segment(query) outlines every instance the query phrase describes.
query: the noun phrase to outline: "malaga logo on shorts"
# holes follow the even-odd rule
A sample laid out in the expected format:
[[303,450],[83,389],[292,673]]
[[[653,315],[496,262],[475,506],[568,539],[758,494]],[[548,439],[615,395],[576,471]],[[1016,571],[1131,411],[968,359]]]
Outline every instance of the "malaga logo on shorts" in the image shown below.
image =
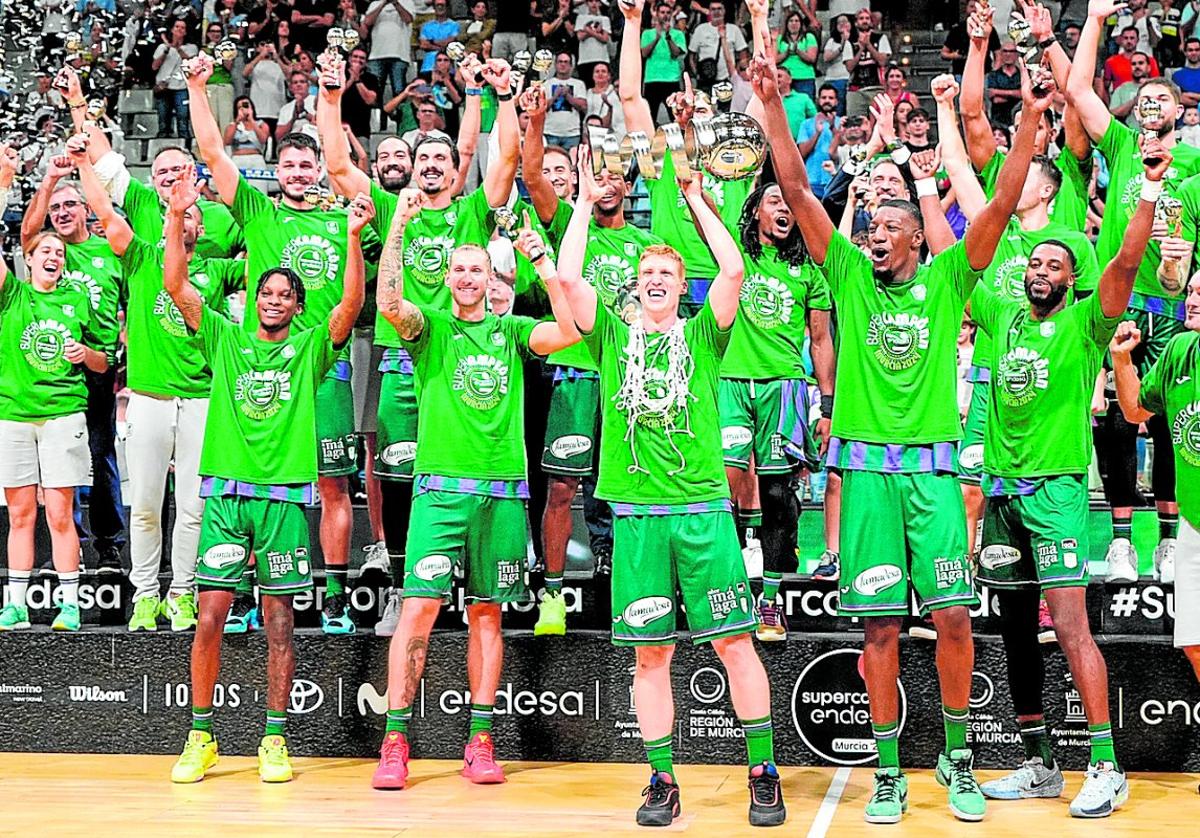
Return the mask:
[[1024,279],[1029,259],[1024,255],[1017,255],[1005,260],[997,267],[993,282],[994,291],[1003,298],[1021,300],[1025,298]]
[[1200,466],[1200,401],[1194,401],[1176,415],[1172,423],[1172,441],[1182,458],[1192,466]]
[[1020,407],[1030,402],[1040,391],[1047,389],[1049,377],[1048,361],[1034,350],[1023,347],[1015,347],[1000,359],[998,373],[1000,385],[999,392],[1004,403],[1013,407]]
[[301,279],[306,290],[315,290],[336,279],[341,265],[341,256],[330,241],[321,236],[313,235],[303,235],[295,238],[288,242],[281,255],[280,260],[281,265],[294,270]]
[[158,323],[164,331],[172,336],[181,338],[187,336],[186,325],[182,315],[170,296],[165,290],[160,290],[156,298],[154,308],[154,315],[159,318]]
[[621,292],[636,286],[636,275],[634,267],[627,261],[616,255],[605,254],[597,256],[590,260],[584,270],[584,279],[595,288],[602,303],[611,309]]
[[245,415],[256,421],[267,419],[277,414],[282,409],[282,403],[291,400],[290,379],[290,372],[285,370],[246,371],[237,377],[235,384],[235,399]]
[[454,375],[453,389],[461,392],[461,398],[467,404],[477,409],[485,410],[494,408],[508,392],[509,382],[509,367],[504,363],[490,355],[469,355],[458,362]]
[[929,339],[928,318],[905,313],[884,313],[872,315],[868,328],[866,345],[879,347],[873,352],[877,360],[889,370],[898,371],[910,368],[921,360],[921,351],[927,348]]
[[776,278],[754,273],[745,278],[740,295],[742,309],[752,323],[762,329],[774,329],[782,325],[790,324],[795,303],[794,295],[785,283]]
[[416,236],[405,249],[403,260],[404,266],[416,281],[427,286],[436,286],[444,281],[451,253],[456,245],[452,237],[444,236]]
[[69,285],[82,291],[88,296],[89,302],[93,311],[99,310],[102,300],[103,290],[97,280],[92,275],[75,270],[63,271],[62,277]]
[[40,319],[29,323],[22,332],[19,343],[19,347],[29,365],[40,372],[49,373],[60,371],[65,364],[64,353],[67,342],[73,339],[73,335],[65,325],[53,319]]

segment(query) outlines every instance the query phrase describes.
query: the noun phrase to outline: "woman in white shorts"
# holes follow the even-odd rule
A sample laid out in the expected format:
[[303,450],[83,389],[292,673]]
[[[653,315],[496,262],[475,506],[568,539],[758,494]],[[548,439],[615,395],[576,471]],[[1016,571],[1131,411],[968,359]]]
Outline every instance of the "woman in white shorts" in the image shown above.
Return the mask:
[[87,396],[83,368],[99,373],[107,371],[108,358],[93,333],[92,307],[86,290],[61,281],[65,259],[65,243],[52,231],[35,236],[25,254],[30,273],[29,282],[16,279],[0,261],[0,408],[0,481],[9,514],[7,604],[0,612],[0,631],[30,628],[26,596],[34,559],[34,536],[40,487],[51,537],[53,563],[59,577],[62,605],[52,627],[56,630],[77,631],[81,625],[78,602],[79,544],[73,520],[74,487],[92,483],[85,413]]

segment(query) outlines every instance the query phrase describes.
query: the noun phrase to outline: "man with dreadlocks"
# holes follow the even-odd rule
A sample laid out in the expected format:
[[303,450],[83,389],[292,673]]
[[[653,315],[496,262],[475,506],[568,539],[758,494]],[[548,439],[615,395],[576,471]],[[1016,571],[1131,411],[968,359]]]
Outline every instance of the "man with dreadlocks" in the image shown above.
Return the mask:
[[[976,601],[967,553],[964,504],[955,477],[955,443],[961,432],[956,404],[956,341],[965,304],[984,269],[991,263],[999,240],[1016,205],[1031,157],[1038,119],[1024,120],[997,180],[996,196],[978,215],[961,242],[939,253],[927,267],[918,260],[923,238],[920,211],[907,201],[885,201],[872,216],[866,255],[837,233],[808,184],[804,163],[788,131],[772,66],[760,55],[751,68],[752,86],[766,106],[765,127],[782,189],[812,257],[826,277],[837,309],[840,334],[837,373],[839,385],[860,397],[837,402],[827,462],[843,471],[840,612],[865,618],[864,674],[880,762],[864,817],[871,823],[898,823],[907,805],[907,784],[899,763],[898,636],[913,590],[923,614],[932,614],[938,637],[937,659],[947,745],[938,760],[937,780],[948,787],[951,811],[962,820],[981,821],[986,804],[973,775],[973,755],[966,742],[973,653],[969,609]],[[1026,77],[1022,89],[1026,111],[1038,117],[1050,104],[1052,90],[1036,98]],[[932,177],[916,181],[917,196],[928,197],[937,193]]]
[[817,468],[820,458],[809,427],[809,377],[802,362],[806,321],[811,336],[813,364],[822,399],[822,416],[817,429],[822,442],[827,439],[832,405],[834,353],[830,329],[830,301],[826,283],[810,260],[792,214],[777,183],[759,186],[745,202],[740,223],[740,239],[745,274],[738,313],[720,371],[720,408],[726,472],[734,497],[742,497],[751,457],[754,463],[762,509],[763,588],[757,604],[759,641],[786,641],[786,624],[776,600],[783,572],[796,567],[797,525],[801,507],[796,492],[801,468]]
[[600,291],[582,278],[585,245],[595,206],[604,195],[592,172],[589,153],[580,157],[578,198],[560,250],[560,279],[577,325],[599,370],[602,423],[599,478],[595,495],[613,504],[612,637],[614,644],[635,647],[637,662],[633,685],[638,721],[653,774],[637,816],[638,825],[668,826],[681,811],[672,758],[673,700],[669,670],[676,640],[676,587],[680,587],[693,642],[711,642],[727,671],[736,712],[743,723],[750,765],[750,822],[754,825],[778,825],[787,818],[774,759],[769,682],[749,636],[755,626],[750,589],[739,547],[722,466],[717,398],[719,365],[729,342],[745,269],[735,241],[705,200],[697,174],[681,187],[720,268],[703,307],[694,319],[679,318],[678,303],[686,288],[683,260],[672,247],[656,244],[643,249],[637,264],[636,305],[627,322],[600,301]]

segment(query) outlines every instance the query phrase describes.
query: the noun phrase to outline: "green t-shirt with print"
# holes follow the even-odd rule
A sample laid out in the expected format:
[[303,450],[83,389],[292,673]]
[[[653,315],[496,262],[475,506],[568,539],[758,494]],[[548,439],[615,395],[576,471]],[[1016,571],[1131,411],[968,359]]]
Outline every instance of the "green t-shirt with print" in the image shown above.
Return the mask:
[[1176,473],[1176,491],[1181,515],[1195,528],[1200,528],[1200,333],[1189,331],[1175,336],[1167,344],[1161,356],[1143,378],[1139,401],[1145,409],[1163,417],[1170,429]]
[[[245,241],[242,229],[234,219],[229,209],[223,203],[200,199],[197,204],[201,212],[204,231],[196,244],[196,255],[207,258],[232,258],[246,249]],[[135,234],[146,241],[162,246],[164,215],[163,203],[154,189],[136,180],[131,180],[126,191],[122,207]]]
[[[1052,203],[1050,215],[1050,220],[1070,230],[1081,231],[1086,227],[1091,160],[1080,162],[1069,149],[1064,148],[1054,160],[1054,164],[1062,175],[1062,184]],[[996,182],[1006,155],[1004,150],[998,149],[980,173],[986,197],[990,200],[994,197]]]
[[69,243],[65,245],[66,261],[60,281],[77,286],[88,296],[93,313],[93,328],[100,345],[92,347],[108,354],[110,364],[114,363],[119,341],[120,328],[118,315],[123,302],[122,283],[122,272],[119,260],[103,237],[90,236],[78,244]]

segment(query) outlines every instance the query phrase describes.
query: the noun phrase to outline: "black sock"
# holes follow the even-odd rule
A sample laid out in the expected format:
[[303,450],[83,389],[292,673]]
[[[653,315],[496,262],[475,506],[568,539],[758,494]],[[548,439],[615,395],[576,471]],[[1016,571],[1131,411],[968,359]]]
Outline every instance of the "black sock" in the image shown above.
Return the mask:
[[381,480],[381,509],[385,540],[392,566],[392,580],[395,587],[403,586],[404,566],[404,559],[412,501],[413,483],[406,480]]

